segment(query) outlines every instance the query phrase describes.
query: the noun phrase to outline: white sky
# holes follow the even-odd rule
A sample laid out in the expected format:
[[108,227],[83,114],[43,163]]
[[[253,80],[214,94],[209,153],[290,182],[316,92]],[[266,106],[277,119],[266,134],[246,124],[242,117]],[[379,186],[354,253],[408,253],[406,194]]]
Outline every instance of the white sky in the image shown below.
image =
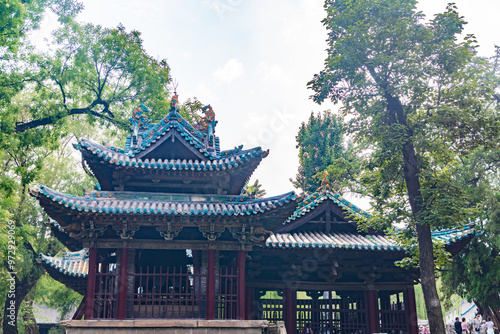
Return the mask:
[[[84,0],[85,9],[79,17],[81,21],[112,27],[122,23],[128,31],[134,29],[141,32],[145,47],[150,55],[167,60],[171,68],[173,78],[179,82],[178,91],[181,102],[191,97],[196,97],[206,104],[211,104],[219,122],[215,133],[221,138],[221,149],[229,149],[241,144],[246,148],[261,146],[265,149],[270,149],[270,155],[261,163],[252,179],[258,178],[270,196],[294,190],[289,178],[296,176],[298,161],[295,138],[301,122],[306,121],[312,111],[335,109],[331,104],[315,105],[308,97],[313,93],[306,88],[307,82],[322,69],[326,53],[326,31],[321,23],[324,16],[323,1],[309,0],[190,0]],[[497,32],[496,17],[500,11],[500,0],[456,0],[458,10],[469,23],[466,32],[476,34],[482,55],[492,55],[495,43],[500,44]],[[421,0],[418,8],[428,15],[443,11],[448,1],[442,0]],[[44,23],[46,27],[52,25],[54,20]]]

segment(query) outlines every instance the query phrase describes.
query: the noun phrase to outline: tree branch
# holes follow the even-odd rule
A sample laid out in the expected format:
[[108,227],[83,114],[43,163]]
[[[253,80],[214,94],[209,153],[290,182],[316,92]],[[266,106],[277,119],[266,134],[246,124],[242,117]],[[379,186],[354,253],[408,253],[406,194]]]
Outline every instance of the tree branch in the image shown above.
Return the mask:
[[[89,107],[83,108],[75,108],[70,110],[65,114],[53,116],[49,116],[42,118],[25,122],[18,122],[15,129],[16,133],[21,133],[28,130],[47,125],[51,125],[60,120],[66,117],[77,115],[88,114],[107,121],[121,128],[125,128],[129,125],[115,119],[113,113],[109,109],[109,103],[100,99],[95,101]],[[104,110],[100,112],[90,109],[97,105],[104,105]],[[103,114],[106,113],[111,116]]]

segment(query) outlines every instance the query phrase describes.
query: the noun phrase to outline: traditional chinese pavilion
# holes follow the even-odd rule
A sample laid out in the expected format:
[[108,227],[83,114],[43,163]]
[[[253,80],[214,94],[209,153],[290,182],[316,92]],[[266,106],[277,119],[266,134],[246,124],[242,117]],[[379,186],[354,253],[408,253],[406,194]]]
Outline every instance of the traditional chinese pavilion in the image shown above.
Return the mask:
[[[268,153],[259,147],[243,151],[242,146],[221,152],[213,110],[208,105],[199,124],[192,125],[179,114],[175,95],[167,116],[155,125],[148,120],[146,107],[139,105],[131,118],[131,132],[123,149],[81,140],[75,147],[81,152],[84,163],[99,180],[99,190],[85,192],[83,196],[64,194],[43,186],[31,192],[53,220],[50,225],[54,235],[70,250],[61,257],[40,256],[51,276],[84,295],[84,299],[73,320],[65,324],[69,333],[93,333],[97,331],[129,333],[172,333],[174,329],[178,333],[260,333],[283,321],[288,333],[301,333],[308,327],[316,333],[418,333],[413,287],[419,274],[394,265],[407,254],[385,235],[374,231],[360,232],[350,216],[367,214],[328,188],[326,180],[320,189],[307,197],[298,199],[294,192],[263,199],[255,199],[241,194],[244,185],[260,162]],[[470,231],[441,231],[434,236],[445,241],[451,252],[472,237]]]

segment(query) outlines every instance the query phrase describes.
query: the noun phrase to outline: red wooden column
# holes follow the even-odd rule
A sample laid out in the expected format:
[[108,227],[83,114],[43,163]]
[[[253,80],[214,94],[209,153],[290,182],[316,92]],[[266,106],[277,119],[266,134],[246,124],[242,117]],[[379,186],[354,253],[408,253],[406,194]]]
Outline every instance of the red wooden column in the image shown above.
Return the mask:
[[408,288],[407,287],[405,299],[408,311],[409,325],[409,334],[418,334],[419,332],[417,316],[416,301],[414,289],[414,287],[412,286]]
[[254,287],[247,286],[245,289],[245,314],[246,312],[245,319],[247,320],[251,320],[255,319],[254,311],[254,307],[255,289]]
[[118,306],[117,319],[123,320],[126,316],[127,298],[127,287],[128,277],[127,272],[128,272],[127,268],[128,258],[128,248],[121,248],[120,269],[119,273],[118,292]]
[[289,288],[285,288],[284,292],[285,304],[284,306],[285,326],[287,333],[292,333],[292,334],[296,332],[296,290]]
[[378,326],[378,315],[377,290],[365,290],[365,297],[367,313],[368,321],[368,334],[374,333],[379,333]]
[[93,247],[89,249],[89,262],[87,282],[87,287],[85,299],[86,300],[85,309],[85,320],[92,319],[93,315],[93,310],[95,290],[95,286],[97,263],[97,248]]
[[209,249],[208,252],[207,276],[206,280],[207,284],[206,291],[207,295],[206,296],[206,317],[209,321],[215,319],[215,249]]
[[238,297],[237,304],[238,320],[245,320],[245,295],[246,297],[245,290],[245,269],[246,253],[243,249],[238,251],[237,260],[238,269],[237,271],[238,287],[238,291],[237,295]]

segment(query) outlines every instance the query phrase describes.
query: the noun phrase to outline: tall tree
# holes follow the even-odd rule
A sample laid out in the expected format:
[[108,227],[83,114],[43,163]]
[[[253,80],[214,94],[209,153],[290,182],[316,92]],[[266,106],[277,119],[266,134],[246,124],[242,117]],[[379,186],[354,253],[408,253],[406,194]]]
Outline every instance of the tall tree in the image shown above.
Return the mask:
[[457,294],[463,298],[474,302],[484,316],[491,316],[497,327],[500,326],[500,296],[498,292],[500,287],[500,150],[485,152],[481,148],[462,162],[459,177],[477,205],[476,229],[479,233],[472,242],[443,267],[442,278],[444,283],[442,289],[448,300],[453,294]]
[[497,109],[485,104],[494,94],[494,83],[485,74],[489,68],[485,61],[475,61],[474,39],[471,35],[459,40],[465,22],[459,15],[454,5],[448,5],[445,11],[426,23],[422,14],[416,11],[416,0],[336,0],[326,2],[327,17],[323,22],[327,28],[329,46],[325,69],[315,76],[308,86],[315,91],[313,98],[318,104],[327,99],[341,103],[344,115],[350,115],[349,130],[356,140],[371,146],[366,152],[368,158],[363,177],[374,197],[372,222],[380,226],[390,221],[405,222],[408,231],[416,233],[421,281],[431,332],[445,333],[441,306],[436,287],[433,241],[430,230],[455,226],[465,223],[471,218],[470,199],[454,178],[457,157],[465,156],[480,145],[487,149],[498,146],[500,125]]
[[[82,25],[71,22],[54,32],[53,51],[48,53],[28,56],[23,60],[33,68],[30,78],[33,87],[40,98],[30,109],[30,118],[16,119],[6,111],[1,114],[1,119],[9,130],[18,133],[42,126],[61,126],[66,118],[81,115],[87,116],[89,121],[101,120],[123,128],[128,128],[128,112],[140,101],[154,111],[164,110],[168,104],[168,85],[170,81],[169,68],[165,60],[157,60],[147,54],[142,44],[140,33],[136,31],[127,32],[122,25],[112,29],[88,24]],[[160,117],[149,114],[152,119]]]
[[[344,125],[341,117],[328,111],[325,111],[316,115],[312,112],[307,122],[303,122],[296,137],[297,144],[296,146],[299,150],[299,169],[295,179],[292,181],[295,187],[299,188],[306,192],[313,192],[317,190],[320,185],[322,176],[321,172],[336,163],[347,158],[347,150],[344,146]],[[338,180],[336,177],[334,181]]]
[[[52,248],[51,253],[58,247],[46,239],[45,227],[40,223],[43,216],[37,205],[27,195],[28,188],[35,182],[51,183],[41,179],[49,175],[63,176],[60,167],[55,175],[48,168],[52,163],[48,159],[73,132],[91,128],[95,122],[105,123],[113,129],[128,128],[130,111],[141,101],[152,110],[147,116],[155,121],[168,106],[169,67],[164,60],[157,60],[148,55],[143,46],[139,31],[127,32],[124,27],[110,28],[77,23],[71,19],[82,6],[72,0],[28,1],[10,0],[2,4],[10,14],[0,13],[0,20],[6,20],[10,25],[2,26],[0,33],[1,48],[0,53],[0,160],[2,170],[0,174],[0,226],[4,231],[10,226],[15,226],[14,240],[7,235],[0,235],[0,256],[3,266],[0,270],[2,281],[12,280],[15,284],[15,294],[2,294],[3,334],[17,333],[17,315],[22,302],[33,300],[32,289],[44,271],[36,261],[38,254]],[[46,8],[50,8],[58,13],[62,27],[55,31],[50,46],[50,51],[43,53],[31,46],[25,36],[26,32],[35,28]],[[81,187],[83,176],[74,176],[59,181],[58,189],[64,190],[77,185]],[[9,252],[9,241],[15,241],[15,256]],[[26,324],[30,325],[30,308],[28,302]],[[0,288],[8,292],[9,286],[1,283]],[[15,306],[14,310],[7,310],[12,302]],[[76,121],[80,129],[73,128]]]
[[75,0],[6,0],[0,2],[0,104],[8,103],[12,97],[20,91],[26,82],[30,80],[26,73],[30,73],[22,65],[20,61],[21,56],[27,50],[28,41],[26,37],[27,33],[38,28],[44,13],[49,9],[56,14],[60,23],[70,22],[78,12],[82,9],[82,4]]

